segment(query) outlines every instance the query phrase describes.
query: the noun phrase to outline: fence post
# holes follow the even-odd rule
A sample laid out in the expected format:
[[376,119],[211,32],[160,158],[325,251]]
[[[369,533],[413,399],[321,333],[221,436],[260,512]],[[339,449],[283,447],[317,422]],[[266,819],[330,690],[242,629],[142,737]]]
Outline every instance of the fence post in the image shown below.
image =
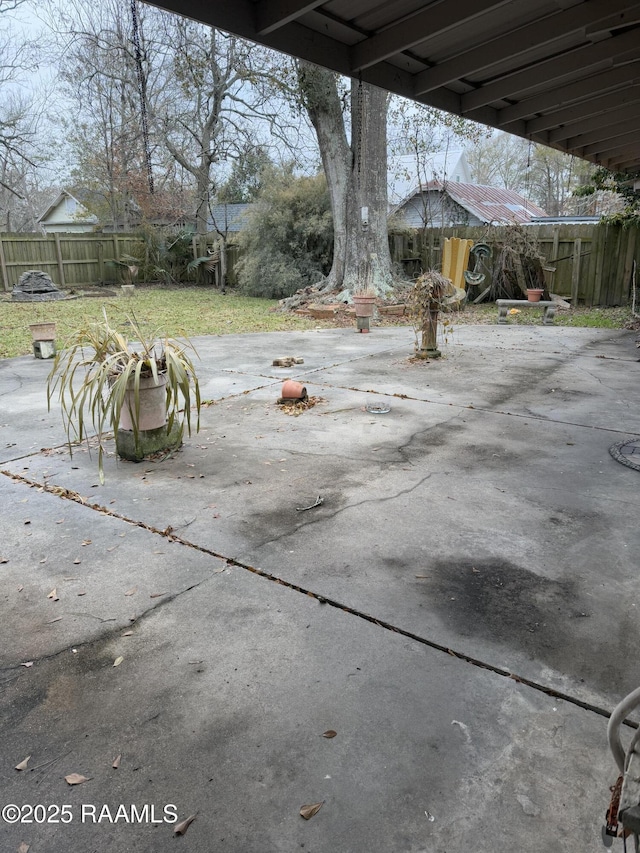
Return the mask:
[[58,232],[54,232],[54,237],[58,269],[60,281],[60,286],[63,290],[66,285],[60,240],[60,236]]
[[99,280],[102,285],[105,281],[104,254],[104,245],[101,241],[97,245],[98,267]]
[[593,282],[591,305],[600,305],[600,299],[602,287],[603,271],[605,260],[608,229],[607,225],[598,224],[595,229],[592,247],[592,251],[595,252],[595,257],[592,257]]
[[7,268],[6,263],[6,259],[4,250],[4,246],[1,237],[0,240],[0,267],[2,274],[3,282],[3,286],[5,291],[9,291],[10,287],[9,284]]
[[548,260],[552,263],[554,263],[558,257],[559,249],[560,226],[556,225],[553,229],[553,236],[552,251],[551,258]]
[[621,285],[621,301],[625,300],[630,303],[632,295],[631,290],[633,263],[635,255],[636,241],[636,228],[630,228],[627,232],[627,247],[625,255],[625,259]]
[[581,238],[576,238],[574,241],[574,245],[572,261],[571,299],[572,307],[576,307],[578,303],[578,298],[580,278],[581,256]]

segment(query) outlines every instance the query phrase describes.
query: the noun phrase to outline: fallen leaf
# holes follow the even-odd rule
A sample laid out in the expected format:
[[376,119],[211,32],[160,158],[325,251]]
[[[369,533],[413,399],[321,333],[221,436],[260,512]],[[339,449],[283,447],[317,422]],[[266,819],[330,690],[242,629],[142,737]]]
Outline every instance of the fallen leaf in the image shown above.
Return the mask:
[[52,624],[58,621],[61,621],[63,617],[61,616],[59,616],[46,623],[48,624]]
[[41,564],[43,564],[47,562],[47,558],[45,557],[38,562]]
[[137,591],[137,587],[133,587],[124,593],[125,596],[130,596],[134,595]]
[[154,593],[150,595],[150,598],[156,598],[161,597],[167,594],[166,592],[161,592],[163,593]]
[[72,773],[64,777],[66,782],[71,786],[81,784],[87,781],[89,781],[89,777],[84,776],[76,773]]
[[31,520],[29,519],[28,519],[24,521],[24,525],[28,525],[31,524]]
[[122,663],[124,659],[123,656],[118,656],[115,660],[113,664],[113,667],[117,667],[118,666]]
[[54,588],[46,597],[54,601],[58,601],[59,599],[56,588]]
[[328,739],[329,739],[333,738],[337,736],[337,732],[334,730],[328,730],[324,732],[322,736]]
[[480,573],[480,571],[474,567],[472,567],[472,572],[475,573]]
[[76,594],[79,596],[83,596],[86,595],[86,590],[82,590],[84,591],[80,591]]
[[184,835],[192,822],[196,819],[197,813],[192,815],[187,818],[179,823],[174,827],[174,835]]
[[300,809],[300,815],[306,820],[308,820],[316,814],[317,814],[324,802],[324,801],[318,803],[312,804],[303,805]]
[[132,630],[128,630],[122,634],[122,637],[127,637],[133,635],[133,631]]
[[21,663],[21,666],[25,666],[23,667],[28,668],[32,667],[34,662],[33,661],[29,661],[27,662]]
[[18,593],[19,592],[23,591],[24,588],[23,585],[19,585],[17,588]]
[[86,546],[92,543],[92,540],[90,539],[85,539],[87,540],[83,540],[81,544],[82,546]]
[[21,842],[17,850],[17,853],[28,853],[30,846],[24,842]]
[[17,765],[15,767],[16,770],[21,771],[26,770],[27,768],[28,763],[31,757],[31,755],[29,755],[22,761]]
[[112,768],[114,769],[118,769],[120,765],[121,758],[121,754],[118,754],[118,755],[114,760],[112,764]]
[[5,564],[9,562],[8,558],[4,557],[0,557],[0,564]]
[[73,562],[74,565],[79,565],[81,562],[81,560],[79,559],[75,559]]
[[56,524],[60,524],[64,523],[65,520],[64,519],[60,519],[55,522]]

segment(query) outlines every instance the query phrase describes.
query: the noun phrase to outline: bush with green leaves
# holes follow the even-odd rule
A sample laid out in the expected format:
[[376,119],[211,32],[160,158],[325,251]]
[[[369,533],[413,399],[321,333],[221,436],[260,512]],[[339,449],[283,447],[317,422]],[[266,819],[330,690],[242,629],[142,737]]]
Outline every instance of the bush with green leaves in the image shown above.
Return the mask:
[[249,225],[240,237],[241,260],[237,264],[238,278],[241,291],[247,295],[268,298],[284,298],[293,294],[297,289],[317,283],[329,272],[332,260],[333,232],[329,198],[324,175],[294,178],[290,170],[270,171],[261,195],[250,216]]

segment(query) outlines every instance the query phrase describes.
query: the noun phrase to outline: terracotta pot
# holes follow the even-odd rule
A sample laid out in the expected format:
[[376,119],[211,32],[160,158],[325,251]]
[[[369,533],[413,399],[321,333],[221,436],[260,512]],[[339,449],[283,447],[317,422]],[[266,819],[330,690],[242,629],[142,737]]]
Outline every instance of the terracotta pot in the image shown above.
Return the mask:
[[[167,422],[166,399],[166,376],[160,374],[157,385],[152,376],[140,378],[140,403],[138,429],[142,431],[157,429],[164,426]],[[135,412],[135,399],[133,389],[126,391],[120,415],[120,430],[133,430],[132,416]]]
[[532,302],[536,302],[540,301],[544,291],[543,289],[527,289],[527,297],[528,301]]
[[55,340],[56,332],[56,324],[51,322],[40,323],[30,324],[29,326],[32,336],[33,341],[51,341]]
[[357,317],[371,317],[374,315],[375,301],[375,296],[365,296],[355,294],[357,295],[353,295],[353,301]]
[[281,396],[283,400],[306,400],[308,396],[306,387],[302,385],[302,383],[292,380],[285,380],[283,384]]

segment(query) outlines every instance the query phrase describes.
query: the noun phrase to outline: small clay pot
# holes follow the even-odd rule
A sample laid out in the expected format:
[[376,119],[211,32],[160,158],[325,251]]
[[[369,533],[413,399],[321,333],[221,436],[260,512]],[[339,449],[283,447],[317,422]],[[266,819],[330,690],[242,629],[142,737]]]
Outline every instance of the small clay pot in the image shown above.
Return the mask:
[[306,387],[302,385],[302,383],[292,380],[285,380],[282,387],[281,399],[286,400],[306,400],[308,396]]
[[536,302],[540,301],[544,291],[543,289],[527,289],[527,297],[528,301],[532,302]]

